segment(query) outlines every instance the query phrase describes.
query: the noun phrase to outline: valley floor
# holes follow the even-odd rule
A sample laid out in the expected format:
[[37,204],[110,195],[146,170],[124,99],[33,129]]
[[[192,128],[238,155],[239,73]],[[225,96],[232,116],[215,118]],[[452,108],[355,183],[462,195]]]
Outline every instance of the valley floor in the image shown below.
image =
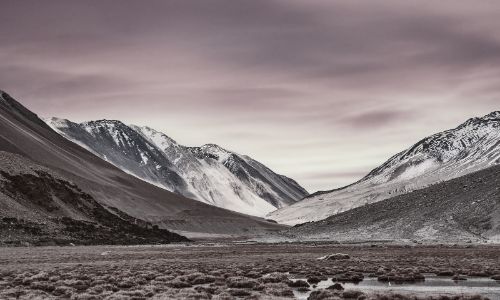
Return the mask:
[[[284,298],[319,299],[391,299],[381,295],[389,293],[390,286],[396,286],[404,280],[410,288],[414,283],[417,299],[429,299],[430,295],[447,294],[448,298],[435,297],[431,299],[454,299],[449,296],[456,293],[459,299],[483,299],[484,295],[492,299],[500,299],[500,283],[493,279],[500,279],[500,246],[489,245],[473,246],[419,246],[308,244],[260,244],[197,243],[159,246],[99,246],[0,248],[0,299],[219,299],[275,299]],[[425,277],[425,282],[450,281],[450,289],[433,292],[420,293],[422,285],[421,276]],[[483,282],[485,288],[471,289],[477,296],[465,296],[458,282]],[[331,260],[318,260],[323,256],[335,253],[349,254],[349,259]],[[386,290],[366,289],[366,282],[386,286]],[[333,285],[337,280],[346,290],[340,291],[325,288]],[[404,297],[414,292],[400,292],[400,296],[392,295],[392,299],[410,299]],[[453,275],[469,280],[451,281]],[[364,277],[363,281],[357,285],[345,281],[358,281]]]

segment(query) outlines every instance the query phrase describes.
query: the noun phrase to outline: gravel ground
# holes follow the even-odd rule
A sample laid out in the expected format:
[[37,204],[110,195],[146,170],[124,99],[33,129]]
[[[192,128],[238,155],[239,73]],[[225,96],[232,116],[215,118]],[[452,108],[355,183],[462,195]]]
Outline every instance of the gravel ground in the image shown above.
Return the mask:
[[[401,280],[418,280],[419,276],[427,273],[491,277],[500,276],[500,246],[408,246],[308,244],[178,244],[162,246],[92,246],[56,247],[0,248],[0,299],[236,299],[268,299],[293,298],[297,288],[306,289],[325,277],[335,277],[347,281],[366,276],[385,278],[392,276]],[[366,295],[347,290],[324,289],[312,293],[309,299],[418,299],[405,295]],[[478,295],[474,297],[435,297],[431,299],[483,299]],[[343,253],[349,256],[333,256],[328,260],[317,259],[332,253]],[[307,278],[303,283],[292,283],[293,278]]]

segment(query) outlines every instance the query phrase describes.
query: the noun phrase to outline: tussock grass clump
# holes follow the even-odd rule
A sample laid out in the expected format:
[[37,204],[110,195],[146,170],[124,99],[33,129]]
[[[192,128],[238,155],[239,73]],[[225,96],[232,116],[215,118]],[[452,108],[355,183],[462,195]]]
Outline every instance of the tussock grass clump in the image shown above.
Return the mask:
[[310,287],[309,283],[303,280],[298,280],[294,281],[290,281],[288,284],[289,287],[293,287],[297,288],[302,287],[306,287],[306,288]]
[[274,273],[267,274],[260,278],[260,281],[264,283],[287,283],[290,281],[287,274],[280,273],[276,272],[272,272]]
[[174,288],[180,289],[185,288],[192,287],[192,285],[184,280],[180,279],[181,278],[177,278],[167,283],[168,286]]
[[333,291],[329,290],[325,290],[321,289],[322,290],[318,290],[314,291],[309,295],[308,300],[340,300],[342,299],[339,294]]
[[340,283],[336,283],[332,285],[327,288],[327,289],[331,290],[335,290],[340,291],[344,290],[344,288]]
[[414,295],[410,294],[390,293],[375,293],[377,294],[370,295],[365,299],[370,300],[489,300],[489,298],[479,295],[466,295],[462,294],[458,295],[437,295],[425,296],[421,297]]
[[287,284],[283,283],[270,283],[265,285],[264,293],[272,296],[283,297],[293,297],[293,293],[292,289],[289,288]]
[[250,289],[253,288],[259,284],[256,280],[244,277],[230,277],[226,279],[226,283],[228,287],[233,288],[246,288]]
[[363,292],[356,290],[347,290],[342,293],[342,297],[348,299],[357,299],[362,296],[366,296],[365,295]]
[[233,296],[242,297],[246,296],[250,296],[252,294],[248,290],[235,288],[231,288],[226,291],[226,292]]

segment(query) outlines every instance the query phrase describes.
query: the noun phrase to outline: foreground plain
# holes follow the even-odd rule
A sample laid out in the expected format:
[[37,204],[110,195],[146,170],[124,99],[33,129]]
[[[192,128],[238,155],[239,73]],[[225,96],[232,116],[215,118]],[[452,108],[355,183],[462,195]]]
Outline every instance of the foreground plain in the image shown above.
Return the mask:
[[[206,244],[176,244],[161,246],[99,246],[0,248],[0,299],[223,299],[269,299],[303,297],[313,299],[392,299],[416,299],[400,295],[386,296],[351,292],[345,281],[357,281],[359,277],[384,279],[392,276],[394,280],[411,281],[430,273],[446,276],[478,276],[486,278],[497,278],[500,274],[500,246],[417,246],[306,244]],[[340,291],[331,289],[317,290],[309,295],[304,291],[326,278],[330,280],[337,277],[346,290]],[[343,253],[349,255],[348,259],[320,260],[318,258],[333,253]],[[462,295],[455,299],[484,299],[478,295],[474,297]],[[449,293],[446,297],[435,297],[431,299],[453,299]],[[298,293],[301,285],[304,293]],[[304,282],[295,282],[300,277]]]

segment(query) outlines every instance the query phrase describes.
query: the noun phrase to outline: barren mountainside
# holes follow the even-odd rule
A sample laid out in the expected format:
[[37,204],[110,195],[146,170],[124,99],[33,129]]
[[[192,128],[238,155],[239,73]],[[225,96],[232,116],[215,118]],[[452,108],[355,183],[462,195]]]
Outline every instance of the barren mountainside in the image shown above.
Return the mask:
[[189,241],[184,237],[156,227],[149,223],[132,217],[112,207],[105,207],[97,202],[93,197],[81,190],[78,186],[51,170],[36,164],[28,159],[16,154],[0,151],[0,222],[1,226],[0,235],[0,244],[12,245],[31,244],[39,245],[56,244],[138,244],[163,243]]
[[332,216],[320,221],[302,224],[288,230],[287,234],[288,238],[303,240],[371,241],[376,240],[410,240],[434,242],[469,242],[500,241],[500,166],[495,166],[422,189],[371,204],[366,205]]
[[432,135],[420,141],[411,147],[395,155],[379,167],[375,169],[358,182],[343,188],[331,191],[315,193],[291,206],[272,212],[269,217],[279,222],[290,224],[296,224],[324,219],[332,215],[354,208],[386,199],[403,194],[437,183],[442,182],[493,166],[500,164],[500,112],[493,112],[483,117],[470,119],[456,128]]
[[186,147],[164,134],[148,127],[129,126],[119,121],[104,120],[85,122],[79,124],[63,119],[51,118],[46,120],[47,124],[66,138],[88,149],[105,160],[125,171],[151,183],[190,198],[223,208],[258,216],[262,216],[278,208],[286,207],[309,194],[293,180],[275,173],[265,166],[247,156],[239,155],[212,143],[198,147]]
[[[150,223],[164,229],[174,230],[190,235],[206,234],[229,235],[248,235],[259,234],[283,228],[279,225],[262,219],[223,209],[184,197],[157,187],[124,172],[78,145],[64,138],[53,130],[33,113],[21,105],[6,93],[0,92],[0,151],[8,152],[49,170],[48,174],[56,174],[65,181],[76,186],[83,194],[88,195],[105,209],[115,211],[115,215],[126,216]],[[10,211],[6,217],[21,215],[26,212],[21,205],[13,204],[12,197],[6,194],[8,190],[4,186],[0,200],[0,206],[5,207],[9,205]],[[10,182],[7,174],[5,182]]]

